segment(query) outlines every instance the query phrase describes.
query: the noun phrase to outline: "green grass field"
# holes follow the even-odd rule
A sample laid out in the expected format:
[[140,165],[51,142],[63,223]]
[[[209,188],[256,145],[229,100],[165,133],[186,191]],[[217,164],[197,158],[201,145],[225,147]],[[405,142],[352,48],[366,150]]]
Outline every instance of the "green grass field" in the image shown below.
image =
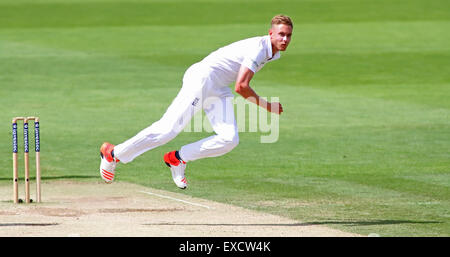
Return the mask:
[[189,163],[187,174],[191,187],[184,192],[176,188],[162,159],[164,153],[204,137],[207,133],[182,133],[170,143],[146,153],[130,164],[118,166],[118,180],[131,182],[293,218],[307,224],[319,224],[365,235],[376,233],[382,236],[450,236],[450,2],[446,0],[382,0],[228,1],[224,0],[183,1],[33,0],[0,0],[0,156],[0,184],[11,184],[11,117],[35,114],[41,117],[41,157],[44,182],[55,179],[99,180],[99,147],[103,141],[121,143],[160,118],[179,90],[184,71],[215,49],[237,40],[267,33],[271,17],[278,13],[290,15],[294,21],[294,34],[291,44],[280,60],[269,64],[255,76],[252,85],[261,96],[279,97],[284,109],[280,122],[280,138],[275,144],[260,144],[261,133],[241,133],[239,146],[227,155]]

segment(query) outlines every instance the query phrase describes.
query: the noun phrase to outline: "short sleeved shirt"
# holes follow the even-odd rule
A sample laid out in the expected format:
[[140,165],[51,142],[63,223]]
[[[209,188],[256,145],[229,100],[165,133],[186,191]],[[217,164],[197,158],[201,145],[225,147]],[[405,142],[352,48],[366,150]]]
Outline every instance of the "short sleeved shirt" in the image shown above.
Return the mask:
[[235,42],[219,49],[213,52],[202,60],[200,63],[207,66],[211,71],[215,81],[220,86],[225,86],[236,81],[241,65],[243,65],[255,73],[259,71],[265,64],[280,58],[280,52],[277,52],[274,56],[272,53],[272,47],[270,39],[270,36],[254,37]]

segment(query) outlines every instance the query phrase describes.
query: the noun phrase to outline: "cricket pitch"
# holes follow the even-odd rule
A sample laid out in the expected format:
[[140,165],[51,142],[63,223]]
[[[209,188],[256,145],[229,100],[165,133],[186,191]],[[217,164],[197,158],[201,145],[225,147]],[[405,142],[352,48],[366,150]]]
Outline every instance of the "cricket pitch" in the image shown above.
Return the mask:
[[12,204],[12,185],[5,183],[0,184],[0,237],[48,237],[68,237],[72,236],[89,237],[135,237],[139,236],[148,237],[299,237],[305,236],[314,237],[351,237],[360,235],[343,232],[320,225],[311,225],[287,218],[254,211],[234,206],[191,197],[181,193],[176,193],[158,190],[124,182],[115,182],[111,185],[100,182],[52,181],[42,183],[42,203],[20,204]]

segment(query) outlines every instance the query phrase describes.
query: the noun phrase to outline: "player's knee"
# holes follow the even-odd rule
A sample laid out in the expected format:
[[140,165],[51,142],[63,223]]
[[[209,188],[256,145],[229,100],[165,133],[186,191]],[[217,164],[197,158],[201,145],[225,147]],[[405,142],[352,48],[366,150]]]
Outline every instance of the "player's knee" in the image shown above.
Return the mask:
[[239,137],[237,133],[235,134],[230,135],[222,138],[228,151],[230,151],[234,148],[239,144]]
[[239,143],[239,138],[238,134],[235,134],[232,140],[232,143],[231,144],[233,148],[236,147]]

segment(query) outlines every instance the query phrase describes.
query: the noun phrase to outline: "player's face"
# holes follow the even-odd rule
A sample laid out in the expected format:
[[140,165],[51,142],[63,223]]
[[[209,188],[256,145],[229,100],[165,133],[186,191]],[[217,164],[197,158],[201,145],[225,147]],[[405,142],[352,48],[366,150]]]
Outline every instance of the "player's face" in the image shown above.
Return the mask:
[[291,40],[292,32],[292,27],[288,25],[284,24],[274,24],[269,31],[269,34],[271,38],[271,42],[275,49],[279,51],[285,51],[287,48]]

